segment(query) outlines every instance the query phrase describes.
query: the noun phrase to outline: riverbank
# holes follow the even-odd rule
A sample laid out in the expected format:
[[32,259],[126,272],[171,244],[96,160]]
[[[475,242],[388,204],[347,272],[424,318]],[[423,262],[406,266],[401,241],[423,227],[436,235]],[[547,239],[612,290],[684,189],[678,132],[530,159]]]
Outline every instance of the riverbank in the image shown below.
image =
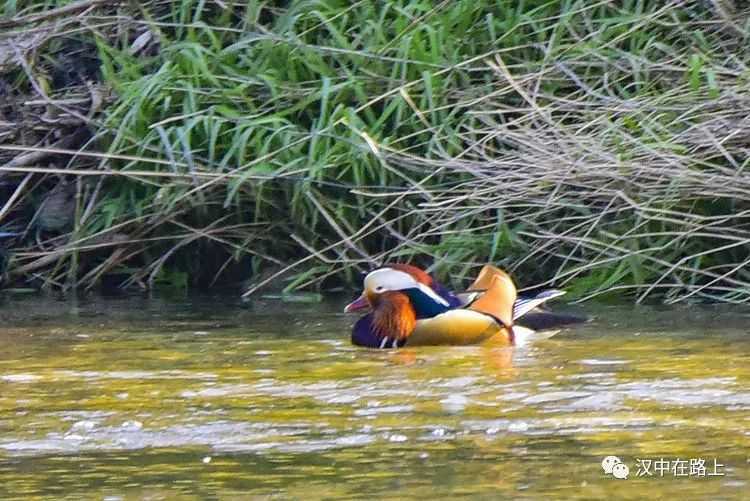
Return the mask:
[[748,148],[750,129],[748,13],[731,2],[644,3],[411,1],[374,2],[180,2],[4,2],[0,52],[0,232],[14,233],[1,240],[5,283],[64,289],[109,285],[141,288],[240,285],[247,294],[268,286],[289,290],[327,288],[350,284],[375,263],[394,259],[428,265],[445,281],[458,286],[488,260],[512,270],[522,286],[551,285],[566,288],[576,297],[627,296],[637,300],[746,302],[750,297],[750,258]]

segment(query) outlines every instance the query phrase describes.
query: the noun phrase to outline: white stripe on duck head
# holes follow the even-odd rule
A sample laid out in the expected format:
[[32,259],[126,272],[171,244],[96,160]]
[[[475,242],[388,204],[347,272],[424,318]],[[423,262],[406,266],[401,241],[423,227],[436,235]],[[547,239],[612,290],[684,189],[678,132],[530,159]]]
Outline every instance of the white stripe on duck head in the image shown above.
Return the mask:
[[387,293],[397,292],[405,295],[409,300],[417,318],[430,318],[451,308],[449,302],[424,283],[417,280],[412,274],[394,268],[386,267],[370,272],[364,279],[364,293],[373,307],[387,298],[393,296],[383,296]]

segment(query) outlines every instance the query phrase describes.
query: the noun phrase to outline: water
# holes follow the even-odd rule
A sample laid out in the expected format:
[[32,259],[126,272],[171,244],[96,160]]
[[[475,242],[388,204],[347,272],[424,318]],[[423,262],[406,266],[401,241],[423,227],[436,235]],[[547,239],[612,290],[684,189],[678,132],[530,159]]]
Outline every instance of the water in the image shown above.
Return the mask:
[[[353,318],[339,313],[344,302],[289,304],[268,300],[244,305],[227,296],[187,300],[107,299],[67,302],[32,297],[3,299],[0,314],[0,499],[39,496],[61,499],[335,498],[440,498],[460,496],[530,499],[658,498],[747,499],[750,480],[750,308],[589,308],[597,320],[521,349],[468,347],[405,349],[390,353],[350,347],[347,335]],[[615,454],[631,471],[622,481],[602,472],[602,458]],[[706,473],[723,473],[717,476],[677,475],[690,460],[705,460]],[[652,461],[649,475],[637,477],[637,459]],[[659,472],[654,469],[659,458],[678,464],[678,469]]]

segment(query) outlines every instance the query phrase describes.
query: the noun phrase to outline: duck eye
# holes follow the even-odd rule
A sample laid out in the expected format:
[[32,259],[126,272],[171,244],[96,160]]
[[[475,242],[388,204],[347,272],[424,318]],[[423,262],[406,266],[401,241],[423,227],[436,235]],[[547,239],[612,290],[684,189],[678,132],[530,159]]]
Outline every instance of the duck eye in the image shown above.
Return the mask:
[[375,291],[379,293],[384,291],[385,287],[383,286],[377,286],[375,289]]

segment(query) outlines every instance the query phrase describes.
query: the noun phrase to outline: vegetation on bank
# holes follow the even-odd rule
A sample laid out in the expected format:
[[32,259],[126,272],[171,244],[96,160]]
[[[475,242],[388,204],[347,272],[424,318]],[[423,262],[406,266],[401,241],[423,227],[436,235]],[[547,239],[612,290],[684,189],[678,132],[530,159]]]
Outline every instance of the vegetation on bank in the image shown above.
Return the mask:
[[5,282],[66,289],[111,285],[128,287],[241,285],[247,294],[269,285],[288,289],[327,288],[357,280],[361,272],[387,260],[429,265],[440,278],[459,286],[486,261],[510,268],[522,286],[556,285],[584,298],[610,294],[637,299],[749,301],[750,289],[750,6],[729,1],[390,0],[245,1],[165,0],[140,2],[0,0],[0,246]]

